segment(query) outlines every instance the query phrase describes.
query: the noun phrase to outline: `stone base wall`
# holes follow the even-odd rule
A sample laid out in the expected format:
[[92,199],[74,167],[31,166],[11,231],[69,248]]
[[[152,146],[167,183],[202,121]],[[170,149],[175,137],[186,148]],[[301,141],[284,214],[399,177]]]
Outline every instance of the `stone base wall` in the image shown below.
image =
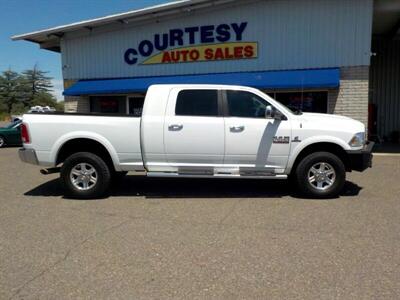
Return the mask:
[[[75,96],[65,96],[64,103],[64,110],[65,112],[76,113],[76,112],[81,113],[89,113],[90,111],[90,104],[89,97]],[[64,89],[67,89],[77,82],[77,80],[64,80]]]
[[72,112],[85,113],[89,113],[90,111],[90,104],[89,97],[85,97],[65,96],[65,100],[64,109],[65,112]]
[[332,90],[328,92],[328,113],[332,113],[347,116],[360,121],[365,124],[366,128],[368,125],[368,107],[369,99],[368,101],[369,91],[369,66],[358,66],[356,67],[344,67],[340,69],[340,88],[337,90]]

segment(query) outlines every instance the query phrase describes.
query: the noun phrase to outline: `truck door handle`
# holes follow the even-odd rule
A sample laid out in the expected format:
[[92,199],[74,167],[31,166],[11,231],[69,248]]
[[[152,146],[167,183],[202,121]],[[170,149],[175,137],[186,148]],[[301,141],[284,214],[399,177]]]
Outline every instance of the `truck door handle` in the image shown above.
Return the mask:
[[183,129],[183,125],[179,124],[172,124],[174,125],[169,125],[168,129],[171,131],[179,131]]
[[230,131],[233,132],[240,132],[244,131],[245,127],[246,126],[232,126],[231,128],[230,126]]

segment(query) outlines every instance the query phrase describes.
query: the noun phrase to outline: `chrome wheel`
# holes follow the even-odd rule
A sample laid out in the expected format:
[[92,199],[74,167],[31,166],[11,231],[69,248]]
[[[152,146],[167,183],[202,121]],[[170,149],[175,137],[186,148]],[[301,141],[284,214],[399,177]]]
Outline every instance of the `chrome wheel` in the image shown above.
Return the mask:
[[70,178],[71,182],[76,189],[81,190],[89,190],[93,188],[96,184],[97,183],[98,175],[96,169],[91,165],[87,163],[79,163],[73,167],[70,173]]
[[5,144],[4,138],[0,137],[0,148],[4,146]]
[[310,169],[308,173],[308,181],[311,185],[314,188],[318,190],[326,190],[330,188],[335,182],[336,178],[336,173],[334,169],[329,163],[324,162],[321,162],[314,164]]

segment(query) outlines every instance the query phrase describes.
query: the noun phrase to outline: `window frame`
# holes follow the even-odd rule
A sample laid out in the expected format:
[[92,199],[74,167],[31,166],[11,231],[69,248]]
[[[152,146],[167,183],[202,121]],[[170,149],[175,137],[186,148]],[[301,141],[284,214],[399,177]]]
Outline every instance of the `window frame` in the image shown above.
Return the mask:
[[[174,107],[173,108],[173,112],[175,117],[190,117],[211,118],[224,117],[223,102],[222,90],[213,88],[183,88],[178,90],[175,99]],[[217,94],[217,115],[188,115],[182,115],[176,114],[176,110],[178,102],[178,98],[179,94],[180,93],[184,91],[215,91]]]

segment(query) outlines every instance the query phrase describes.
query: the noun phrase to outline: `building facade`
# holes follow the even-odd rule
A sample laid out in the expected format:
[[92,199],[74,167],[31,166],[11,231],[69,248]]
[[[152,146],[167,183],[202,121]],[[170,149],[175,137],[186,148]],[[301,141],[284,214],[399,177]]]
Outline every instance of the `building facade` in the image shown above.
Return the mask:
[[[251,85],[263,90],[282,103],[304,111],[341,114],[357,119],[369,126],[371,135],[389,136],[393,131],[399,130],[400,102],[398,89],[393,93],[394,79],[384,83],[382,78],[388,71],[399,80],[400,65],[388,66],[393,62],[399,62],[398,42],[394,42],[398,32],[397,23],[385,27],[380,23],[379,4],[391,1],[355,0],[223,0],[217,1],[197,0],[174,2],[145,9],[69,25],[15,37],[40,43],[42,48],[60,52],[62,63],[65,91],[65,109],[69,112],[92,112],[133,114],[142,104],[146,89],[151,83],[219,83]],[[380,24],[382,32],[396,29],[390,40],[374,35],[374,23]],[[384,121],[388,107],[394,108],[393,116]],[[385,51],[389,53],[383,58],[377,54]],[[392,9],[392,16],[398,12]]]

